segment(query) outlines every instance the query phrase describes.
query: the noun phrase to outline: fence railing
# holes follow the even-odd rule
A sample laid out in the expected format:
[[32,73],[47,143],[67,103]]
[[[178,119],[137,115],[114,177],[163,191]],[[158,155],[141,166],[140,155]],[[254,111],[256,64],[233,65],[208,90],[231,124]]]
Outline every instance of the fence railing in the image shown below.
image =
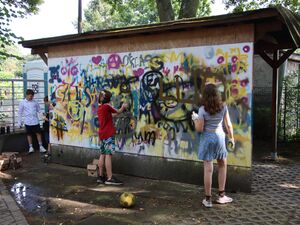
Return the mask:
[[254,107],[263,105],[263,106],[267,105],[271,105],[272,103],[272,87],[255,87],[253,88],[254,102]]
[[17,132],[24,129],[18,127],[18,118],[19,104],[24,98],[24,91],[25,93],[24,87],[28,89],[32,89],[35,93],[34,99],[38,101],[41,107],[42,112],[44,110],[44,106],[43,99],[45,95],[44,90],[44,80],[33,80],[13,79],[0,79],[0,134],[15,132]]
[[288,141],[299,141],[300,139],[300,88],[296,86],[292,87],[290,87],[284,86],[281,100],[279,110],[278,135],[278,139],[285,142]]

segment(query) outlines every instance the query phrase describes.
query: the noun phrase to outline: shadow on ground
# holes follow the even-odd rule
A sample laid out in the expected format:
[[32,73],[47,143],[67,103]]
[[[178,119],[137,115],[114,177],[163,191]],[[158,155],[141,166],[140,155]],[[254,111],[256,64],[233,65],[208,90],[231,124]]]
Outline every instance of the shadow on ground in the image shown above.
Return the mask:
[[269,142],[259,140],[255,140],[253,144],[253,161],[256,162],[271,162],[279,164],[283,164],[294,163],[300,162],[300,141],[296,142],[286,143],[278,143],[278,157],[277,162],[270,158],[271,154],[272,144]]

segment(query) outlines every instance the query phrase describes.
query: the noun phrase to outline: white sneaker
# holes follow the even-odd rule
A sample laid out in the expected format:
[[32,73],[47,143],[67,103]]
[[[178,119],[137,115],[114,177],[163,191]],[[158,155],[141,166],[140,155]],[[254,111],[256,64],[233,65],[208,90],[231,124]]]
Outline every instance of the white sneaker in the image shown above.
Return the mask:
[[208,201],[205,199],[203,199],[202,203],[205,207],[210,208],[212,207],[212,201]]
[[222,204],[230,203],[234,200],[233,199],[225,195],[222,197],[220,195],[216,201],[217,203]]
[[30,147],[28,153],[33,153],[34,152],[34,148],[32,147]]
[[42,146],[41,145],[39,149],[40,153],[48,152],[47,151],[43,146]]

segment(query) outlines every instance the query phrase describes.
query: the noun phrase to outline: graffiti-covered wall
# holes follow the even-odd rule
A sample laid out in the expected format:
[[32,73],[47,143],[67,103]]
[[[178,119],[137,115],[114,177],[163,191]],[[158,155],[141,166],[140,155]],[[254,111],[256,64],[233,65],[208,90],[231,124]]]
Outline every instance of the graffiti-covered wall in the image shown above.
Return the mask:
[[51,101],[56,102],[51,123],[51,143],[90,148],[97,148],[98,142],[98,121],[97,117],[98,97],[100,90],[107,89],[113,93],[112,104],[115,108],[119,108],[124,101],[130,105],[128,110],[113,118],[117,129],[117,144],[120,152],[189,160],[198,160],[197,155],[199,140],[199,135],[194,131],[191,120],[191,112],[198,109],[198,104],[201,99],[201,93],[206,82],[212,82],[217,85],[227,103],[234,128],[234,134],[236,141],[236,147],[229,155],[229,164],[251,167],[252,134],[251,116],[253,48],[252,42],[235,44],[157,50],[141,51],[67,57],[68,58],[49,58],[49,94]]

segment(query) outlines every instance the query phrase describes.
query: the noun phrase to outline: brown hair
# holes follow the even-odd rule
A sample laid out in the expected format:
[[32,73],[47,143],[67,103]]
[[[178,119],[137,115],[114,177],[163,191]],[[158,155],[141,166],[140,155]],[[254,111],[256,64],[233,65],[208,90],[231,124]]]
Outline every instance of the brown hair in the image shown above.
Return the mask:
[[[111,99],[112,94],[111,92],[106,90],[101,90],[103,91],[100,91],[98,102],[100,104],[102,104],[109,103]],[[103,99],[101,102],[101,98],[103,97]]]
[[31,89],[27,89],[26,94],[27,95],[33,95],[34,97],[34,91]]
[[221,94],[218,90],[216,86],[213,84],[209,84],[205,86],[203,97],[203,103],[205,111],[212,115],[213,115],[219,112],[223,109],[224,106],[222,101]]

